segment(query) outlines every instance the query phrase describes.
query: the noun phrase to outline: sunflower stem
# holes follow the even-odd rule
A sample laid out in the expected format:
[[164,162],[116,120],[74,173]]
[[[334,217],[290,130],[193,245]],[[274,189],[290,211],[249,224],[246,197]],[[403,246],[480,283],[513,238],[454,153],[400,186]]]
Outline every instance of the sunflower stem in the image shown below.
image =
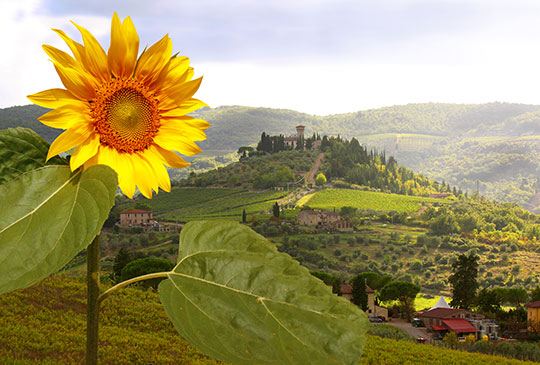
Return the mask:
[[169,273],[170,272],[159,272],[157,273],[153,273],[140,276],[124,281],[110,288],[100,295],[98,299],[98,303],[100,303],[107,297],[115,291],[135,282],[151,279],[158,278],[167,278]]
[[97,365],[98,352],[99,322],[99,287],[100,283],[99,272],[100,250],[100,235],[98,234],[87,248],[87,330],[86,353],[86,365]]

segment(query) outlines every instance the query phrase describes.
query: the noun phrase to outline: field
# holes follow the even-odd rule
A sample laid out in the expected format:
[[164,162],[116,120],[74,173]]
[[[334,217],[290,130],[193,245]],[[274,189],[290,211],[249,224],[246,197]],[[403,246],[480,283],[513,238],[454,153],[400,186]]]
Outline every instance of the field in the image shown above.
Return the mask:
[[274,203],[286,194],[284,191],[253,191],[222,189],[196,188],[177,189],[181,194],[187,197],[185,204],[169,205],[168,211],[158,215],[159,218],[171,221],[179,221],[186,222],[194,220],[209,219],[229,219],[240,220],[242,212],[245,209],[248,215],[269,211]]
[[440,202],[441,200],[437,199],[422,197],[383,193],[366,191],[343,189],[326,189],[316,193],[309,198],[299,201],[299,205],[308,205],[312,208],[325,209],[338,209],[345,206],[354,207],[360,209],[372,209],[378,211],[394,211],[411,213],[417,211],[421,208],[423,202]]
[[[84,358],[85,328],[85,280],[80,277],[64,275],[51,277],[32,287],[0,296],[0,364],[81,364]],[[178,364],[207,365],[220,363],[201,354],[178,335],[163,311],[157,294],[152,291],[144,291],[134,288],[127,288],[115,293],[104,301],[101,312],[99,361],[104,364]],[[525,362],[486,355],[474,354],[407,342],[368,336],[361,364],[528,364]]]

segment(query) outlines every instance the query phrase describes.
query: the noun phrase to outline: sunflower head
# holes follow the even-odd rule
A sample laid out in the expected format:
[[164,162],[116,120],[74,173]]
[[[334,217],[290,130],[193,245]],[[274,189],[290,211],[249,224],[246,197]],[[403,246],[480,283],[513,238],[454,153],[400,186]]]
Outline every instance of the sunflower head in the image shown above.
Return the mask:
[[76,147],[70,159],[71,170],[96,164],[105,164],[114,169],[118,175],[120,188],[125,195],[132,199],[136,185],[143,195],[149,198],[161,188],[170,192],[170,180],[165,166],[179,168],[189,166],[175,151],[188,156],[202,152],[194,142],[206,139],[204,130],[210,126],[206,121],[185,115],[207,105],[193,96],[200,86],[202,78],[192,80],[194,73],[187,57],[172,56],[172,42],[167,35],[139,55],[139,40],[134,25],[128,16],[122,23],[116,12],[112,19],[110,48],[106,52],[88,30],[73,23],[82,35],[83,44],[74,41],[62,31],[53,29],[67,44],[73,55],[44,44],[43,48],[51,59],[65,89],[51,89],[28,96],[31,101],[43,107],[54,109],[38,119],[47,126],[66,130],[51,144],[47,159]]

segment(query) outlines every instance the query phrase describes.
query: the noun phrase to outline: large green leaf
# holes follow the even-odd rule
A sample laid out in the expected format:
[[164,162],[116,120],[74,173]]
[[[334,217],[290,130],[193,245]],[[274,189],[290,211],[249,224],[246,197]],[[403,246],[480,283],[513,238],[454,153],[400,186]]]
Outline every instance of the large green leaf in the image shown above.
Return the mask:
[[[18,127],[0,130],[0,184],[10,180],[25,172],[45,166],[47,153],[50,145],[41,137],[31,129]],[[65,159],[56,156],[49,160],[48,165],[55,165],[53,164],[64,165],[68,163]]]
[[193,345],[206,354],[222,361],[243,364],[357,364],[362,354],[368,322],[365,313],[343,298],[332,294],[331,289],[286,254],[277,252],[275,246],[245,226],[235,222],[191,222],[184,227],[181,234],[178,265],[159,286],[159,293],[166,312],[180,334]]
[[57,271],[79,252],[87,246],[99,232],[113,204],[117,185],[116,173],[107,166],[97,165],[82,171],[70,172],[69,166],[48,166],[27,172],[7,182],[0,186],[0,197],[3,207],[0,211],[0,294],[31,285]]

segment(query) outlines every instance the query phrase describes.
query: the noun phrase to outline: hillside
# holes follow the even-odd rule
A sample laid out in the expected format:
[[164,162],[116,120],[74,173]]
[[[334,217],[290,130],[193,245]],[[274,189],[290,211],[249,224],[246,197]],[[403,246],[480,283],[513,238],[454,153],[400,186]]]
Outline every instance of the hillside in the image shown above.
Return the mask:
[[[540,192],[538,177],[540,173],[540,106],[505,103],[495,103],[471,105],[426,103],[402,105],[328,116],[315,116],[290,110],[233,106],[226,106],[202,110],[193,114],[210,122],[213,126],[207,130],[208,139],[199,143],[204,152],[198,158],[221,156],[234,152],[241,146],[256,143],[263,131],[272,134],[293,134],[295,125],[302,124],[306,126],[306,136],[316,132],[322,135],[339,135],[349,138],[355,137],[362,143],[396,157],[399,163],[438,181],[442,180],[471,192],[479,187],[480,193],[494,199],[516,202],[532,211],[538,208],[538,200],[533,197]],[[36,118],[47,110],[36,106],[23,106],[0,109],[0,129],[15,126],[26,126],[35,130],[50,142],[59,132],[46,127],[37,122]],[[221,166],[220,158],[200,163],[189,170],[178,170],[174,177],[179,179],[185,177],[189,171]]]
[[[85,332],[85,282],[83,278],[65,275],[51,277],[32,287],[0,296],[0,363],[32,364],[43,363],[81,364],[84,358]],[[106,299],[102,305],[101,316],[99,360],[104,364],[176,364],[207,365],[220,363],[201,354],[178,335],[162,308],[157,293],[133,288],[125,288]],[[533,363],[492,356],[470,353],[372,336],[368,335],[368,339],[360,364],[481,364],[529,364]]]

